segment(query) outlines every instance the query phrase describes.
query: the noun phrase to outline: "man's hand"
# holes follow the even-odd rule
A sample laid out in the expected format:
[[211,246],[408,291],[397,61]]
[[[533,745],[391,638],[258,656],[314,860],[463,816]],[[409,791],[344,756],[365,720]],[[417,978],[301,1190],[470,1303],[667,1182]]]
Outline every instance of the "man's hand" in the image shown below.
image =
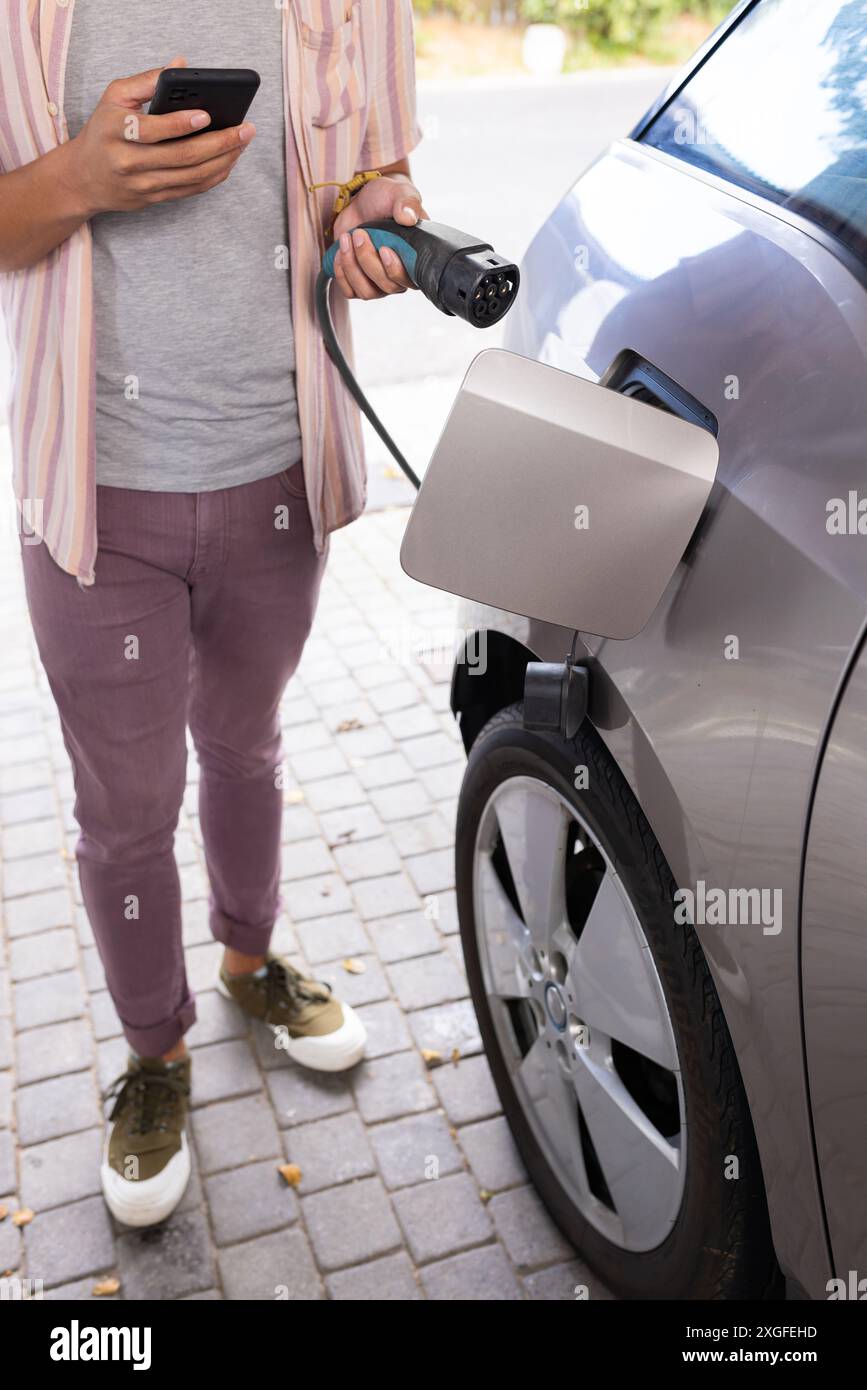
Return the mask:
[[335,241],[339,239],[340,247],[335,259],[335,277],[338,287],[347,298],[376,299],[416,287],[408,276],[398,255],[387,247],[377,251],[366,232],[354,231],[363,222],[391,218],[403,225],[411,226],[421,219],[428,219],[418,191],[405,174],[386,175],[366,183],[336,219],[334,230]]
[[[136,211],[152,204],[178,200],[209,190],[225,180],[256,131],[248,121],[238,127],[192,136],[189,132],[203,129],[211,119],[205,111],[180,111],[161,116],[141,115],[143,105],[152,98],[161,69],[157,68],[136,75],[115,80],[106,89],[98,105],[78,136],[65,146],[64,176],[68,188],[79,200],[85,218],[107,211]],[[186,66],[186,60],[178,57],[169,66]]]

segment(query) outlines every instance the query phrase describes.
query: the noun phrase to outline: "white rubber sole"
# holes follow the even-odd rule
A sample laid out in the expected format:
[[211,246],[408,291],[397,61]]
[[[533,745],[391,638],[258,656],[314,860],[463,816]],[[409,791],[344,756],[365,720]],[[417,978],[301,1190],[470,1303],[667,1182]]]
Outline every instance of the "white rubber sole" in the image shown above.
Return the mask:
[[[285,1052],[290,1059],[313,1070],[327,1072],[340,1072],[355,1066],[363,1057],[367,1039],[367,1032],[362,1022],[350,1006],[341,1001],[343,1023],[340,1028],[329,1034],[313,1037],[293,1038],[282,1026],[266,1024],[279,1041],[275,1041],[275,1048]],[[226,998],[235,1003],[221,976],[217,976],[217,989]]]
[[111,1167],[108,1161],[108,1138],[105,1143],[101,1168],[102,1189],[107,1206],[117,1220],[130,1227],[147,1227],[165,1220],[177,1207],[187,1186],[192,1171],[187,1136],[183,1133],[181,1150],[173,1157],[162,1171],[153,1178],[136,1182],[125,1179]]

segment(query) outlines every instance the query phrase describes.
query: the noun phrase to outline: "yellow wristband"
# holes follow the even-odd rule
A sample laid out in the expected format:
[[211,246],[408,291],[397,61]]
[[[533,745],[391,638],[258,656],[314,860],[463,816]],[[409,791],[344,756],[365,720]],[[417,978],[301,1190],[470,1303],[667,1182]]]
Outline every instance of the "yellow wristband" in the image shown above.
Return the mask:
[[335,187],[339,190],[333,207],[329,235],[333,234],[334,223],[339,215],[348,205],[353,194],[365,184],[382,176],[380,170],[370,170],[357,173],[353,178],[343,184],[337,181],[328,181],[309,186],[309,191],[315,191],[321,188],[331,186]]

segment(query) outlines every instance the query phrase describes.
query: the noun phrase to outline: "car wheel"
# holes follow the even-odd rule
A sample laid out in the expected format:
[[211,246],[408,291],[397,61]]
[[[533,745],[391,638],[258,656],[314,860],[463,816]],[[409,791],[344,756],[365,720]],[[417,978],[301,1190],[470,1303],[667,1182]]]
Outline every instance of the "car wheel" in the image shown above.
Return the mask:
[[472,746],[459,800],[456,853],[458,909],[468,977],[486,1051],[504,1111],[532,1180],[555,1221],[612,1292],[626,1298],[726,1299],[774,1296],[777,1276],[755,1139],[734,1050],[694,928],[675,923],[672,873],[634,797],[603,743],[586,721],[574,742],[525,730],[518,703],[493,716]]

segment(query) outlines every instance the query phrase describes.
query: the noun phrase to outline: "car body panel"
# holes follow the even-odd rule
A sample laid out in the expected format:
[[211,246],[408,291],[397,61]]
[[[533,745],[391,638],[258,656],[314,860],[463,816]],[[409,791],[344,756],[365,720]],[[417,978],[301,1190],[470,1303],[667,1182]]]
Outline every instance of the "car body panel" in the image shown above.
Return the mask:
[[[506,347],[595,380],[628,348],[640,354],[707,406],[719,419],[720,465],[710,502],[686,555],[643,633],[628,642],[584,638],[583,650],[592,670],[590,716],[632,785],[680,884],[780,891],[782,929],[773,935],[756,926],[697,926],[737,1050],[757,1133],[777,1254],[784,1271],[814,1297],[824,1297],[831,1264],[812,1134],[799,993],[800,867],[810,804],[824,735],[867,615],[867,559],[858,535],[831,535],[827,525],[829,499],[844,498],[864,472],[863,440],[867,431],[867,305],[864,288],[818,234],[776,214],[775,206],[632,141],[622,141],[575,184],[533,241],[522,268],[522,293],[507,323]],[[506,632],[542,660],[562,659],[573,634],[493,610],[467,611],[463,624]]]
[[811,1104],[836,1276],[848,1281],[849,1270],[867,1279],[867,1205],[864,1200],[865,1096],[867,1092],[867,652],[862,650],[844,692],[830,732],[815,797],[807,843],[803,913],[803,1002]]

